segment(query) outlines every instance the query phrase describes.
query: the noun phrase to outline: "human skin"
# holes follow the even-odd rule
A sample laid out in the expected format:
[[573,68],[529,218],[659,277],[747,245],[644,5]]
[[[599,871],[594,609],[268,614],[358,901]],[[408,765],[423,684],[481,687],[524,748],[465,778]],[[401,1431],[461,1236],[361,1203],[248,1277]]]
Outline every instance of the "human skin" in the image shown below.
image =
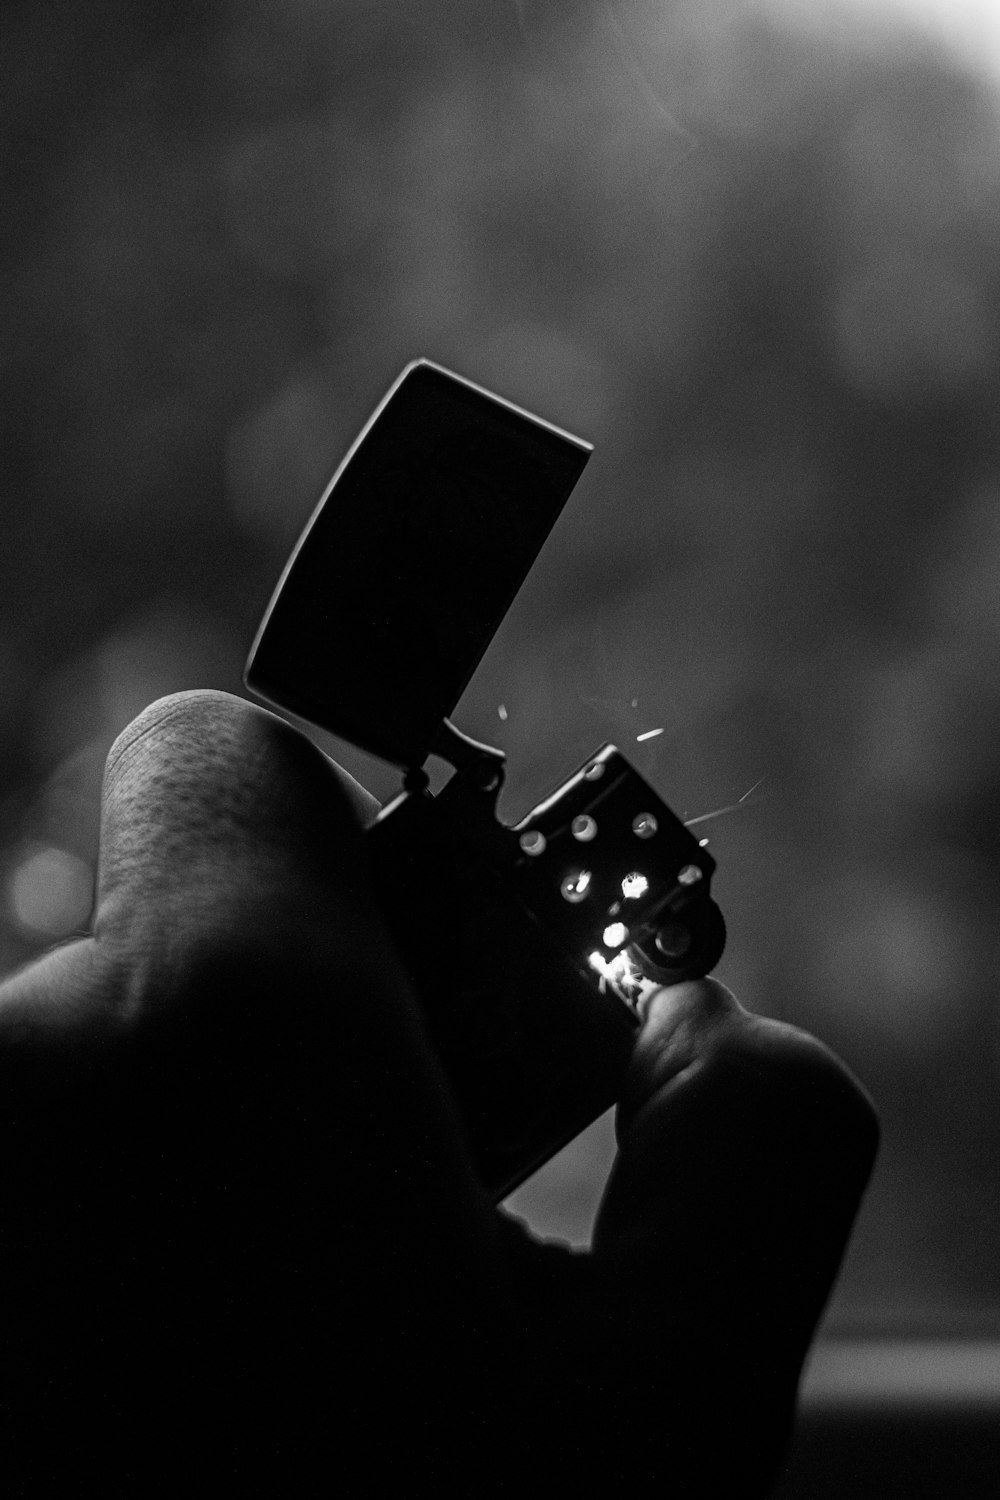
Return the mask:
[[459,1117],[368,880],[363,832],[376,803],[291,725],[232,696],[199,691],[156,702],[115,742],[106,771],[96,914],[92,935],[56,949],[0,986],[0,1270],[5,1288],[2,1466],[32,1494],[87,1472],[89,1487],[144,1496],[210,1481],[236,1493],[380,1492],[509,1493],[542,1485],[567,1496],[641,1484],[675,1496],[765,1495],[786,1444],[800,1368],[834,1279],[874,1158],[878,1131],[868,1098],[830,1050],[798,1030],[747,1012],[712,979],[659,990],[648,1005],[618,1112],[618,1151],[588,1254],[540,1243],[490,1202],[472,1170]]

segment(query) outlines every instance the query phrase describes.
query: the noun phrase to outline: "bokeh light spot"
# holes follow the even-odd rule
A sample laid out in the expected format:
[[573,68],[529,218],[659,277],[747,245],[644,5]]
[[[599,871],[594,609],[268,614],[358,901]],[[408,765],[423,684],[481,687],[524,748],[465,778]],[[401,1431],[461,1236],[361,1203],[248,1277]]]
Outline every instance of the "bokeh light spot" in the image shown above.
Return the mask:
[[8,880],[7,898],[11,911],[18,925],[27,935],[54,938],[64,937],[81,927],[89,918],[93,897],[93,876],[89,864],[70,852],[54,846],[31,851],[15,867]]

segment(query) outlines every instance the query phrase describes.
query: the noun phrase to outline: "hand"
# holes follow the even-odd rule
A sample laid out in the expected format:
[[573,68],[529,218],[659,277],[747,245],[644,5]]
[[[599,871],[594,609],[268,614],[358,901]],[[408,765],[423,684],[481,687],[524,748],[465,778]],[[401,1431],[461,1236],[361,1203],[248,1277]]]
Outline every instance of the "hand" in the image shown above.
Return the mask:
[[620,1148],[589,1256],[538,1244],[488,1202],[469,1165],[461,1125],[368,884],[362,828],[375,802],[296,731],[270,714],[218,693],[192,693],[155,703],[122,735],[108,758],[95,931],[14,976],[0,989],[0,1096],[3,1100],[0,1267],[5,1287],[3,1391],[5,1466],[26,1469],[30,1495],[82,1471],[103,1493],[174,1494],[179,1483],[288,1495],[332,1486],[350,1495],[435,1490],[478,1495],[545,1486],[567,1495],[644,1482],[681,1496],[763,1495],[787,1434],[799,1368],[837,1267],[874,1155],[876,1130],[869,1102],[830,1052],[797,1031],[749,1015],[711,980],[658,992],[648,1008],[619,1115]]

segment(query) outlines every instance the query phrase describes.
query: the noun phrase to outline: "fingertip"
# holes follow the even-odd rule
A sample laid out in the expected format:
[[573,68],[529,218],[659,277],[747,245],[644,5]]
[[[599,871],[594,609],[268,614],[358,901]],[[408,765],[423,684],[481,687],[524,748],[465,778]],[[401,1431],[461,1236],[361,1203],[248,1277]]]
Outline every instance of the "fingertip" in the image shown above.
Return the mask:
[[658,1074],[675,1071],[695,1058],[722,1027],[749,1016],[730,991],[718,981],[707,977],[660,988],[652,993],[644,1003],[641,1013],[642,1023],[635,1047],[634,1061],[639,1067],[655,1065]]
[[743,1010],[733,993],[718,980],[708,976],[659,987],[641,1001],[638,1009],[644,1028],[676,1024],[681,1020],[692,1022],[704,1022],[718,1015]]

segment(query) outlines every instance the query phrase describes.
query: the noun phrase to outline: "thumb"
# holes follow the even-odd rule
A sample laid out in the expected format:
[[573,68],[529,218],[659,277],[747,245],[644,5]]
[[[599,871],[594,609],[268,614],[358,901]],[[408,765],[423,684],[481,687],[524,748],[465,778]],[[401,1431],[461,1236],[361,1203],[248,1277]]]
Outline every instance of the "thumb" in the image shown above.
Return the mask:
[[750,1320],[759,1330],[762,1314],[802,1358],[832,1286],[874,1160],[879,1132],[871,1102],[844,1064],[826,1046],[797,1028],[747,1013],[717,981],[705,980],[661,990],[651,999],[637,1044],[618,1121],[620,1153],[601,1208],[595,1239],[597,1250],[617,1254],[670,1271],[725,1322]]

